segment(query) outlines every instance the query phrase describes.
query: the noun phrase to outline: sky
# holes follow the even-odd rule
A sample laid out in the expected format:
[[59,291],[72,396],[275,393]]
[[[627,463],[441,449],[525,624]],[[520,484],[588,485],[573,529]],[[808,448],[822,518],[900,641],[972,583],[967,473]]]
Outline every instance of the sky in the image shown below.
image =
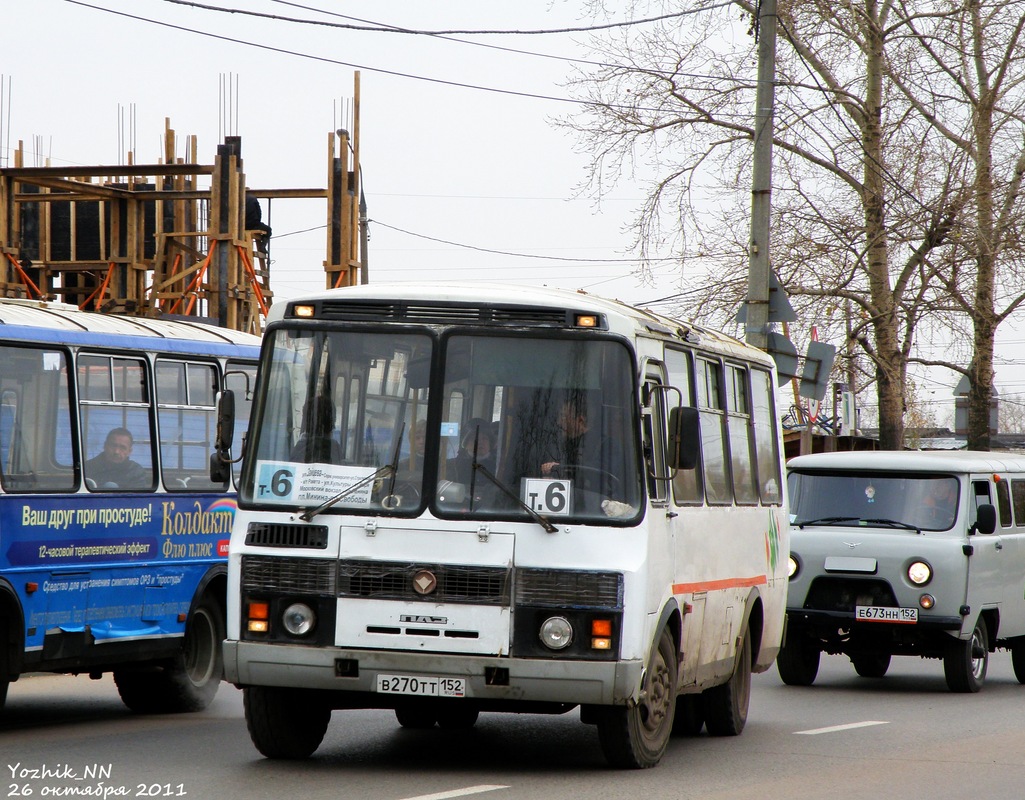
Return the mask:
[[[369,272],[371,281],[474,280],[578,289],[666,311],[682,284],[678,264],[661,261],[651,280],[639,280],[629,228],[644,197],[643,176],[624,175],[599,203],[583,192],[589,161],[572,136],[553,122],[581,111],[566,87],[576,58],[586,58],[581,33],[428,36],[346,29],[211,11],[179,0],[36,0],[6,4],[0,74],[0,164],[7,166],[20,139],[29,165],[125,164],[130,148],[137,164],[154,163],[162,156],[165,118],[180,136],[196,135],[200,162],[211,164],[225,135],[240,135],[247,186],[254,189],[326,188],[329,133],[340,127],[351,128],[355,73],[360,81],[360,161],[370,221]],[[522,0],[516,4],[458,0],[349,0],[210,0],[209,5],[336,24],[390,26],[417,30],[550,31],[622,20],[587,18],[584,0]],[[326,201],[277,199],[264,206],[264,219],[273,226],[271,284],[276,300],[289,299],[324,287]],[[1002,396],[1025,394],[1025,377],[1018,378],[1019,353],[1025,352],[1025,330],[1005,324],[997,354],[997,388]],[[919,398],[942,424],[952,424],[954,375],[945,370],[917,373]],[[925,356],[945,352],[942,343],[920,342]]]
[[[123,164],[130,148],[137,164],[155,163],[161,158],[165,117],[180,136],[197,135],[200,162],[211,164],[225,134],[240,135],[247,186],[253,189],[326,188],[329,132],[351,126],[356,70],[360,81],[360,160],[370,221],[370,281],[468,279],[581,289],[641,304],[675,293],[673,268],[664,268],[658,282],[643,284],[637,279],[627,230],[643,192],[629,177],[599,205],[579,191],[587,176],[587,159],[551,120],[580,110],[563,85],[572,70],[570,58],[584,56],[575,34],[436,37],[350,30],[218,12],[165,0],[36,0],[9,4],[4,13],[2,162],[7,166],[19,139],[24,142],[27,165]],[[371,2],[216,0],[208,5],[332,23],[395,26],[421,30],[548,30],[591,25],[577,0],[528,0],[514,4],[470,2]],[[262,211],[273,228],[271,284],[277,300],[324,287],[326,201],[277,199]]]

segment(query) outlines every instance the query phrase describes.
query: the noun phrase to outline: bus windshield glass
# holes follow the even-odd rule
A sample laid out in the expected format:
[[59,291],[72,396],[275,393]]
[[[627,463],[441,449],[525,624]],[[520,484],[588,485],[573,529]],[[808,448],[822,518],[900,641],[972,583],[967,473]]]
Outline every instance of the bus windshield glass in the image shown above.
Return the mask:
[[244,502],[346,513],[420,514],[427,509],[441,518],[545,520],[635,524],[640,515],[642,487],[632,359],[626,346],[613,339],[451,333],[442,337],[409,329],[400,331],[281,328],[269,332],[271,361],[263,365],[264,403],[254,424],[241,496]]
[[795,472],[787,476],[792,525],[828,525],[886,529],[899,527],[930,531],[944,531],[952,528],[958,512],[959,482],[957,477],[946,475],[864,472]]

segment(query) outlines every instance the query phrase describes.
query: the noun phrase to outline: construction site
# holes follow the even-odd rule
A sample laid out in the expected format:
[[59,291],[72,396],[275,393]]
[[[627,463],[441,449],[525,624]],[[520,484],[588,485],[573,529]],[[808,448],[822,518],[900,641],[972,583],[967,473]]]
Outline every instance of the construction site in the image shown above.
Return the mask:
[[0,297],[63,302],[93,311],[134,316],[201,319],[227,328],[260,334],[274,297],[270,252],[273,245],[268,226],[261,221],[261,201],[323,198],[326,223],[324,270],[325,288],[340,287],[366,282],[366,215],[361,213],[359,155],[359,76],[356,72],[350,125],[327,133],[325,153],[325,184],[323,188],[250,188],[244,171],[241,136],[225,136],[211,160],[203,163],[195,135],[180,140],[169,119],[164,120],[163,151],[152,163],[137,163],[136,153],[129,151],[126,164],[86,166],[25,166],[25,146],[19,140],[11,165],[0,169]]

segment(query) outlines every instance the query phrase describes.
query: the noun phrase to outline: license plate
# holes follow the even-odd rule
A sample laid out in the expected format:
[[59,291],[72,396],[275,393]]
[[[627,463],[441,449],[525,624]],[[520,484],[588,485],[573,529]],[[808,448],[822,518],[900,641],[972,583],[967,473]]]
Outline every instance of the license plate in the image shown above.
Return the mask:
[[855,610],[855,617],[857,621],[914,624],[918,622],[918,608],[879,607],[857,606]]
[[434,676],[411,676],[378,674],[377,679],[377,692],[382,693],[422,696],[449,697],[465,697],[465,678],[461,678]]

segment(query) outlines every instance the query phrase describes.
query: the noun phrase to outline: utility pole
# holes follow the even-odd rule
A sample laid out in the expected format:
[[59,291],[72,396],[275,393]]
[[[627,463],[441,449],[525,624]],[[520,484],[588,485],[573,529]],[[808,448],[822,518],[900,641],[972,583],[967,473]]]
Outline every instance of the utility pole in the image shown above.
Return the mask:
[[760,0],[757,11],[758,55],[753,160],[751,229],[746,327],[746,342],[765,351],[768,343],[769,287],[770,266],[769,251],[769,225],[770,219],[776,37],[777,27],[776,0]]

